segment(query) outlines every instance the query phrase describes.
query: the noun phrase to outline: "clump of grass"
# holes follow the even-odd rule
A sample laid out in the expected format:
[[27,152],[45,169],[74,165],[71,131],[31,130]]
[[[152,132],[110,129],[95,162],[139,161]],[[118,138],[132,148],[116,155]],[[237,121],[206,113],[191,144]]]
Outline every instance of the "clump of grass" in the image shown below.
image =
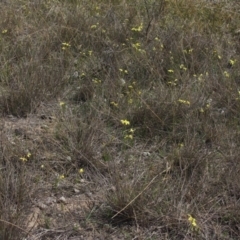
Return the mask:
[[0,202],[0,235],[2,239],[17,239],[22,236],[26,236],[27,234],[26,225],[28,224],[25,220],[26,214],[29,208],[29,200],[31,195],[34,190],[34,185],[31,181],[33,176],[30,176],[26,166],[28,159],[30,162],[31,155],[30,153],[22,154],[23,150],[19,147],[15,147],[8,141],[6,133],[1,129],[1,152],[0,171],[1,169],[0,186],[1,193]]

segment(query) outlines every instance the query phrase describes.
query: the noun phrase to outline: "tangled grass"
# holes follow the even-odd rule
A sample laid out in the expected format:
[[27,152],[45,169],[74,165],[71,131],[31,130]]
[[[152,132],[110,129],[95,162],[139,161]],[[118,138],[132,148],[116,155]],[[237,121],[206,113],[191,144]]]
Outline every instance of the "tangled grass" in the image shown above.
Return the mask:
[[[240,235],[240,163],[239,159],[240,129],[239,121],[240,117],[240,6],[238,1],[171,0],[151,1],[138,0],[134,2],[126,0],[106,1],[65,1],[61,0],[47,1],[12,0],[0,3],[0,64],[1,157],[0,162],[0,239],[84,239],[102,237],[106,239],[133,239],[136,235],[140,239],[238,239]],[[61,205],[60,210],[53,207],[42,207],[37,202],[62,195],[72,201],[79,196],[90,196],[85,207],[81,211],[76,208],[66,211],[64,206],[70,205],[62,197],[51,206]],[[33,210],[32,205],[41,210],[33,226],[25,221]]]

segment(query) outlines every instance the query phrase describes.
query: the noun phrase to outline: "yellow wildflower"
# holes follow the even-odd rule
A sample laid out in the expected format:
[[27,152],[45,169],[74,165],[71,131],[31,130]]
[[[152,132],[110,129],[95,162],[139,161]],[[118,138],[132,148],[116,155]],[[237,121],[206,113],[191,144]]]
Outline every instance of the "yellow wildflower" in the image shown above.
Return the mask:
[[62,45],[62,50],[66,50],[66,49],[71,47],[71,45],[69,43],[65,42],[63,42]]
[[140,26],[136,27],[134,27],[130,30],[137,32],[141,32],[143,28],[143,23],[141,23]]
[[95,84],[97,84],[101,83],[101,80],[96,78],[92,80]]
[[128,102],[130,104],[134,103],[133,102],[133,99],[129,99]]
[[119,71],[124,73],[127,74],[128,74],[128,71],[121,68],[120,67]]
[[117,103],[113,101],[109,103],[111,104],[109,105],[116,107],[118,107],[118,103]]
[[132,47],[136,49],[136,50],[140,50],[141,44],[138,42],[134,44],[132,44]]
[[93,25],[89,28],[94,29],[98,28],[97,27],[97,25]]
[[237,60],[236,59],[234,60],[230,59],[229,62],[229,63],[232,67],[236,62]]
[[189,214],[188,215],[188,220],[191,225],[192,229],[194,230],[198,230],[199,228],[196,222],[196,219],[194,218]]
[[180,143],[178,144],[179,148],[183,148],[184,146],[184,144],[182,143]]
[[72,45],[68,44],[70,43],[64,42],[63,41],[62,46],[70,47]]
[[84,171],[84,169],[82,168],[81,169],[80,167],[79,172],[81,175]]
[[61,101],[59,103],[60,107],[61,107],[65,106],[65,102]]
[[186,105],[190,105],[190,101],[179,99],[178,102]]
[[230,74],[226,71],[224,71],[224,76],[228,78],[230,77]]
[[20,157],[19,159],[24,162],[28,161],[26,160],[28,159],[24,157]]
[[133,135],[131,134],[127,135],[126,134],[124,138],[127,139],[133,139]]
[[125,119],[126,120],[121,120],[121,123],[124,125],[130,125],[130,121],[129,121]]
[[135,131],[132,127],[129,131],[129,133],[134,133]]
[[187,69],[182,63],[180,66],[180,69],[183,69],[185,72]]

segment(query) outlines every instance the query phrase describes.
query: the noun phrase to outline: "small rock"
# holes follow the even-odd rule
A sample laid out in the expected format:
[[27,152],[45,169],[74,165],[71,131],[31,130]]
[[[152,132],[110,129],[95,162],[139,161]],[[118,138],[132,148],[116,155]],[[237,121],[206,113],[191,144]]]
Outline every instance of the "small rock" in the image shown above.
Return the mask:
[[52,197],[48,197],[45,203],[45,204],[50,205],[54,203],[56,203],[56,198]]
[[81,192],[79,191],[81,190],[79,190],[75,188],[74,187],[74,192],[77,193]]
[[150,156],[151,155],[150,152],[143,152],[143,156],[146,157]]
[[39,209],[43,210],[47,208],[47,205],[41,202],[39,202],[35,205],[38,205],[36,206],[40,208]]
[[61,196],[58,200],[58,203],[62,203],[67,204],[67,202],[66,198],[62,196],[62,198]]

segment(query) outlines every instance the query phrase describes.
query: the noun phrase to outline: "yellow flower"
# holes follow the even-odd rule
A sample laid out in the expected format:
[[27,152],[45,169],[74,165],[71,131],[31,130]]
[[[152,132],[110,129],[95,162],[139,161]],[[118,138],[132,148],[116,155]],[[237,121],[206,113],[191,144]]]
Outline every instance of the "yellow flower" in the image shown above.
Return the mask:
[[111,104],[109,105],[116,107],[118,107],[118,103],[117,103],[113,101],[109,103]]
[[129,99],[128,102],[130,104],[134,103],[133,102],[133,99]]
[[183,148],[184,146],[184,144],[182,143],[180,143],[178,144],[179,148]]
[[236,59],[234,60],[230,59],[229,62],[229,63],[232,67],[236,62],[237,60]]
[[190,101],[179,99],[178,102],[186,105],[190,105]]
[[101,80],[96,78],[92,80],[95,84],[97,84],[101,83]]
[[132,127],[129,131],[129,133],[134,133],[135,131]]
[[224,76],[228,78],[230,77],[230,74],[226,71],[224,71]]
[[23,162],[24,162],[28,161],[32,154],[29,152],[24,156],[26,157],[20,157],[19,159]]
[[120,67],[119,71],[124,73],[127,74],[128,74],[128,71],[121,68]]
[[127,139],[133,139],[133,135],[131,134],[127,135],[126,134],[124,138]]
[[170,81],[166,83],[170,85],[172,86],[176,86],[178,84],[175,82]]
[[2,29],[2,34],[4,34],[8,32],[7,28],[6,30],[5,28],[3,31]]
[[61,180],[65,178],[65,176],[63,174],[59,176],[60,181]]
[[93,29],[96,29],[98,24],[97,25],[93,25],[89,28]]
[[59,103],[60,107],[61,107],[65,106],[65,102],[61,101]]
[[68,48],[72,46],[68,43],[66,42],[65,42],[63,42],[62,45],[62,50],[66,50]]
[[65,42],[63,42],[62,45],[68,47],[72,46],[68,43],[66,42]]
[[129,121],[125,119],[126,120],[121,120],[121,123],[124,125],[130,125],[130,121]]
[[82,168],[81,169],[80,167],[79,172],[81,175],[84,171],[84,169]]
[[185,72],[187,69],[182,63],[180,66],[180,69],[183,69]]
[[137,49],[138,51],[141,46],[141,44],[137,42],[138,43],[132,44],[132,47],[136,49],[136,51]]
[[173,73],[175,71],[171,69],[168,70],[169,73]]
[[20,157],[19,159],[24,162],[28,161],[26,160],[28,159],[24,157]]
[[194,230],[198,230],[199,228],[196,222],[196,219],[194,218],[189,214],[188,215],[188,220],[191,225],[192,229]]
[[130,30],[137,32],[141,32],[143,28],[143,23],[141,23],[140,26],[136,27],[134,27]]

